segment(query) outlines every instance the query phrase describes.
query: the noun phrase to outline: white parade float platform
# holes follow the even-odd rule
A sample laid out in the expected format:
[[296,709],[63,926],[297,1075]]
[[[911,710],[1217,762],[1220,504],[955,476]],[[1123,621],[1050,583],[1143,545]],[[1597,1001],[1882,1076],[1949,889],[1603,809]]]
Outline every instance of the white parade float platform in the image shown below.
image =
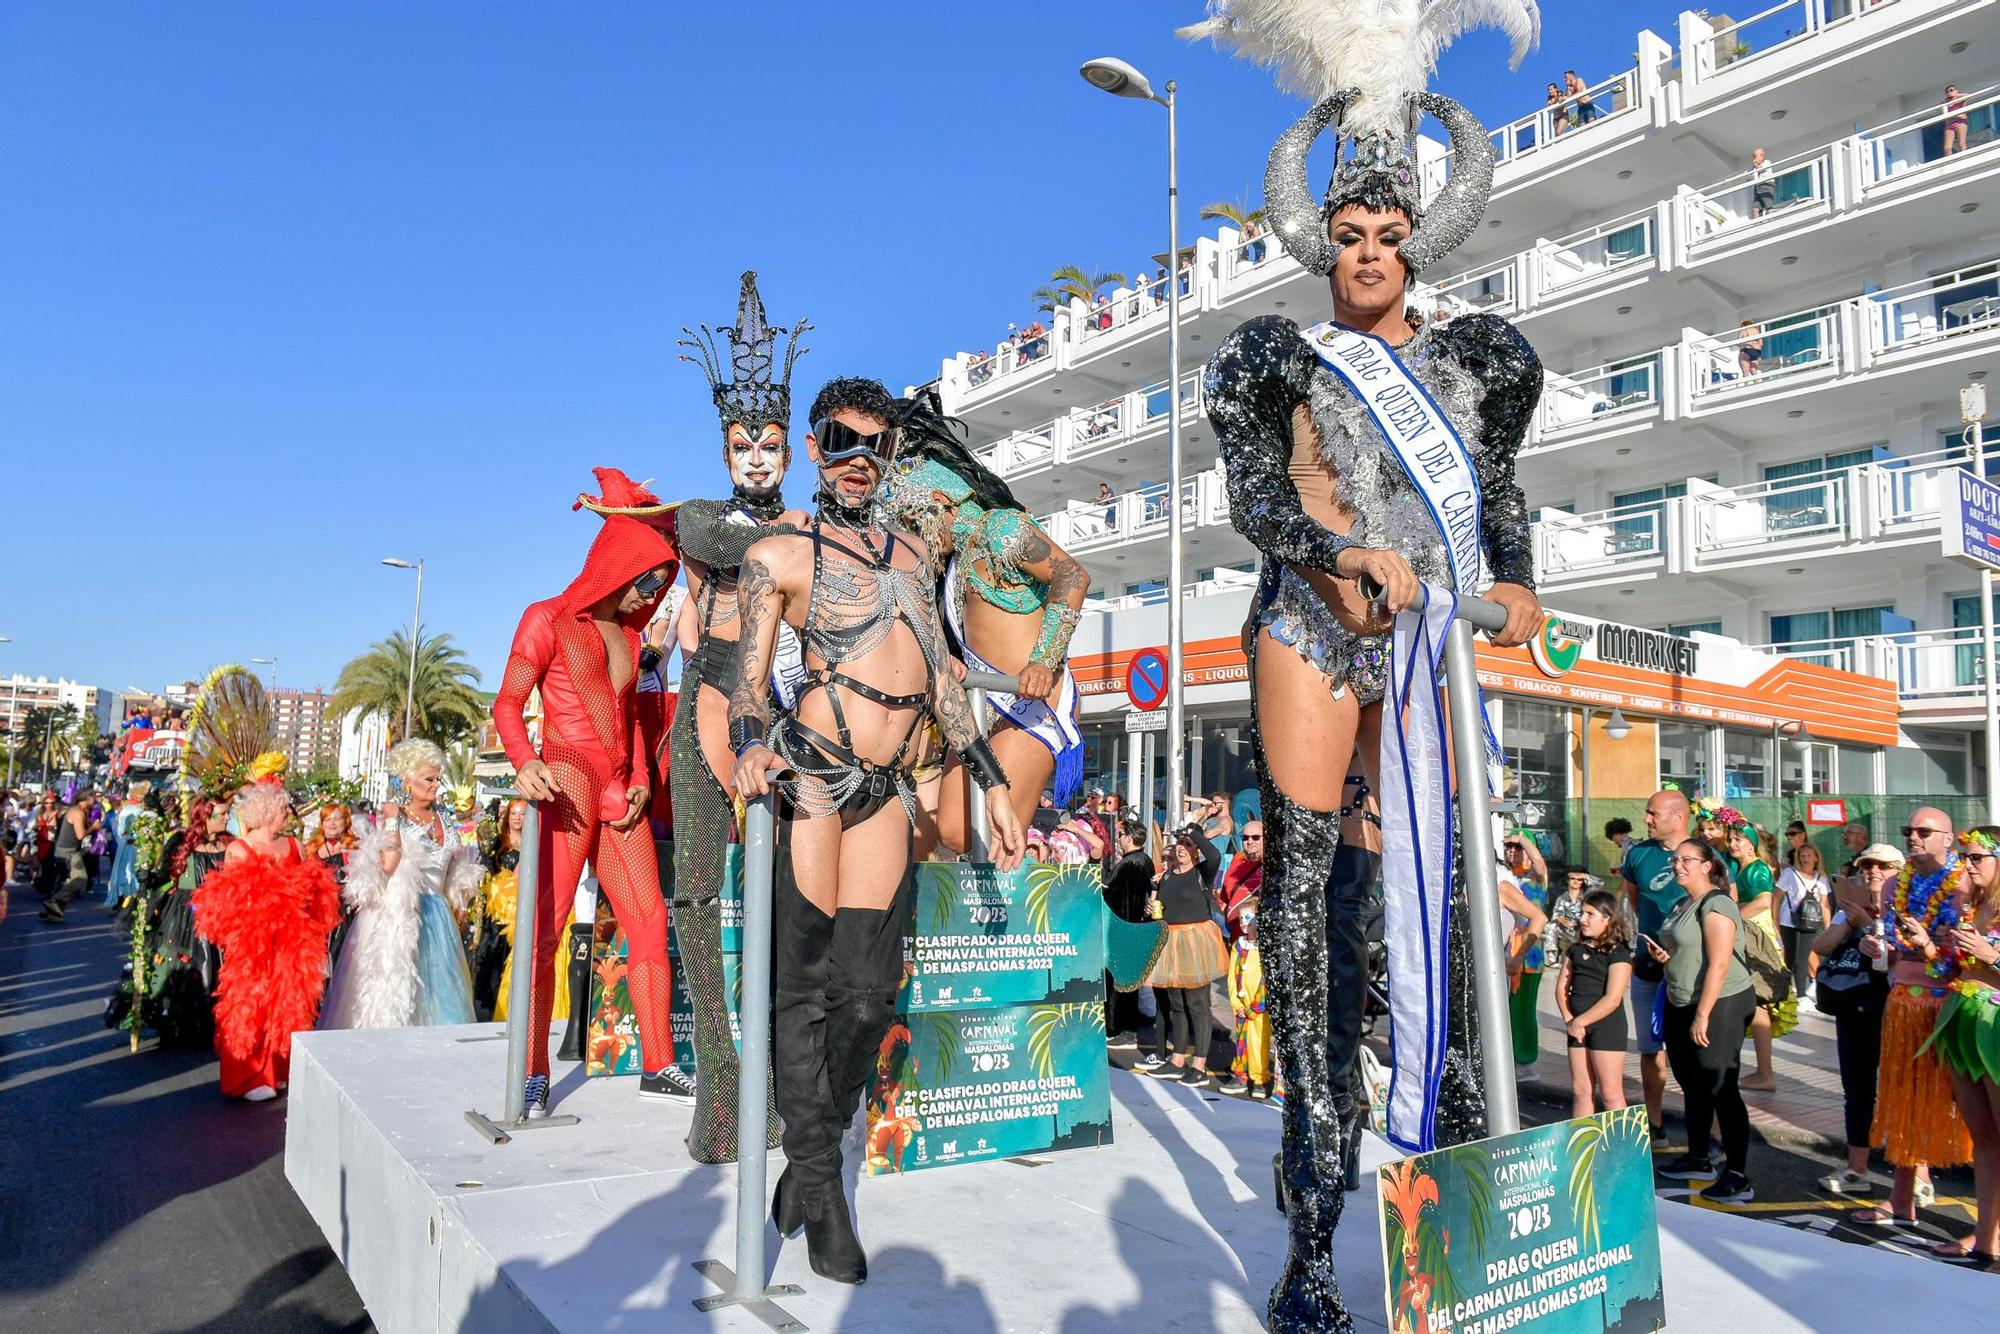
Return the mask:
[[[715,1290],[692,1266],[705,1258],[733,1265],[735,1168],[693,1165],[682,1147],[690,1110],[637,1097],[633,1079],[586,1080],[580,1067],[559,1065],[556,1102],[582,1121],[490,1145],[464,1119],[468,1107],[497,1114],[504,1043],[462,1041],[501,1030],[479,1027],[301,1034],[295,1039],[288,1112],[286,1176],[319,1225],[383,1334],[423,1331],[759,1331],[765,1327],[738,1307],[701,1315],[692,1303]],[[1033,1159],[951,1167],[858,1183],[858,1230],[870,1257],[870,1281],[855,1288],[811,1274],[802,1237],[786,1242],[767,1232],[773,1282],[798,1282],[807,1292],[778,1302],[813,1331],[998,1332],[1253,1331],[1283,1260],[1286,1232],[1270,1196],[1279,1117],[1273,1108],[1113,1073],[1114,1145]],[[1891,1322],[1901,1329],[1971,1330],[1990,1326],[2000,1280],[1707,1208],[1661,1203],[1660,1237],[1669,1329],[1839,1331]],[[1359,1330],[1384,1330],[1379,1232],[1371,1173],[1338,1231],[1338,1266]],[[1372,1136],[1362,1156],[1370,1167],[1394,1155]]]

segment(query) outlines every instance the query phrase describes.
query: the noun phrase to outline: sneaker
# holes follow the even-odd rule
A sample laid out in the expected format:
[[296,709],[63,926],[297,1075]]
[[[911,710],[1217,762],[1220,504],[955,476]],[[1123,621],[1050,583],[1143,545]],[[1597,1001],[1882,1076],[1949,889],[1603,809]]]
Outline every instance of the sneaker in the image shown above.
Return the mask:
[[1155,1053],[1149,1053],[1137,1061],[1133,1068],[1141,1073],[1151,1073],[1161,1067],[1168,1064],[1166,1058]]
[[524,1114],[527,1119],[539,1119],[549,1116],[548,1095],[550,1082],[548,1075],[532,1075],[527,1078],[525,1084]]
[[1237,1095],[1244,1095],[1248,1093],[1250,1086],[1247,1081],[1237,1077],[1232,1077],[1219,1085],[1219,1091],[1226,1094]]
[[52,902],[43,906],[38,913],[39,920],[49,923],[61,923],[65,917],[64,910]]
[[1755,1201],[1755,1190],[1742,1172],[1725,1171],[1717,1180],[1700,1192],[1700,1197],[1711,1203],[1733,1205],[1740,1205]]
[[1272,1095],[1271,1085],[1266,1084],[1251,1086],[1248,1096],[1253,1100],[1268,1100]]
[[1850,1168],[1829,1174],[1819,1179],[1817,1183],[1822,1190],[1838,1195],[1847,1195],[1869,1193],[1879,1189],[1878,1184],[1868,1175]]
[[1930,1207],[1935,1203],[1936,1195],[1934,1184],[1928,1180],[1919,1180],[1915,1183],[1913,1196],[1915,1204],[1919,1207]]
[[1708,1156],[1686,1153],[1657,1169],[1658,1175],[1670,1180],[1683,1181],[1716,1178],[1720,1175],[1714,1163]]
[[1168,1061],[1163,1060],[1145,1069],[1144,1073],[1155,1077],[1176,1080],[1182,1079],[1187,1071],[1188,1067],[1184,1065],[1176,1065]]
[[642,1076],[639,1091],[641,1097],[661,1099],[685,1103],[693,1103],[696,1091],[695,1083],[676,1066],[671,1065],[656,1073]]
[[1136,1049],[1138,1042],[1136,1033],[1125,1032],[1116,1034],[1108,1040],[1107,1047],[1111,1049]]
[[1210,1082],[1210,1077],[1206,1071],[1190,1065],[1186,1067],[1180,1081],[1185,1085],[1204,1086]]
[[1665,1146],[1668,1142],[1667,1130],[1663,1122],[1650,1125],[1650,1135],[1652,1144],[1659,1146]]
[[277,1096],[276,1090],[268,1085],[260,1085],[251,1089],[243,1095],[243,1101],[253,1103],[267,1101],[273,1099]]

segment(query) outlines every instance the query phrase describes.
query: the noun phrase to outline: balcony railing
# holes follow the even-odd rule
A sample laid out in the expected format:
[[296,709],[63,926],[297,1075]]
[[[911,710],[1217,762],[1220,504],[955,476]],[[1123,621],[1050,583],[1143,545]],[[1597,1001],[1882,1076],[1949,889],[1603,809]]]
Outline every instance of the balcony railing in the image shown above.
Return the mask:
[[1167,278],[1157,278],[1130,289],[1123,288],[1089,305],[1076,325],[1076,340],[1081,344],[1156,315],[1164,321],[1167,299]]
[[1839,669],[1895,680],[1904,704],[1971,704],[1983,693],[1986,663],[1980,627],[1916,630],[1891,634],[1777,643],[1757,646],[1761,651]]
[[[1991,85],[1962,96],[1959,108],[1947,108],[1941,104],[1857,134],[1860,187],[1864,195],[1871,189],[1912,174],[1950,163],[1951,159],[1995,143],[1995,115],[2000,112],[2000,85]],[[1962,118],[1968,122],[1964,146],[1947,145],[1945,130],[1948,123]]]
[[[1039,516],[1039,523],[1060,546],[1073,553],[1118,545],[1166,533],[1169,519],[1168,489],[1166,483],[1153,483],[1101,501],[1068,501],[1063,509]],[[1191,527],[1228,523],[1228,506],[1220,474],[1210,469],[1183,480],[1183,522]]]
[[1271,263],[1285,253],[1278,240],[1267,232],[1254,237],[1239,240],[1225,251],[1223,257],[1223,277],[1228,278],[1247,273]]
[[1946,340],[1992,331],[2000,322],[2000,263],[1990,262],[1878,292],[1863,298],[1865,325],[1873,350],[1877,355],[1903,352]]
[[1538,410],[1537,426],[1543,437],[1659,410],[1662,401],[1660,354],[1565,376],[1548,371]]
[[1697,402],[1753,386],[1837,367],[1840,340],[1837,308],[1827,308],[1785,316],[1762,325],[1742,328],[1730,335],[1696,340],[1686,348],[1690,363],[1689,394]]
[[1708,242],[1759,223],[1828,208],[1832,199],[1832,164],[1836,146],[1826,146],[1776,162],[1767,162],[1763,169],[1749,168],[1703,190],[1682,195],[1682,222],[1690,251]]
[[1505,317],[1517,315],[1516,256],[1454,278],[1434,289],[1435,299],[1456,313],[1489,313]]
[[1806,478],[1785,478],[1738,488],[1706,490],[1688,497],[1694,528],[1692,545],[1697,559],[1750,549],[1766,549],[1780,542],[1788,547],[1825,535],[1838,539],[1846,533],[1850,507],[1847,494],[1851,470]]
[[[1232,570],[1216,569],[1212,578],[1187,585],[1182,592],[1184,600],[1255,590],[1258,574]],[[1082,609],[1086,613],[1107,613],[1163,605],[1168,601],[1164,586],[1114,597],[1087,599]]]
[[1496,164],[1508,163],[1555,144],[1629,110],[1638,104],[1638,70],[1634,68],[1614,75],[1560,101],[1548,103],[1532,113],[1490,132],[1496,147]]
[[1538,571],[1548,578],[1650,564],[1662,560],[1666,553],[1663,507],[1639,505],[1573,516],[1554,511],[1544,511],[1534,530]]
[[1655,258],[1658,254],[1654,210],[1649,210],[1606,222],[1538,248],[1539,281],[1537,285],[1541,294],[1550,294],[1588,282],[1607,273]]
[[1706,79],[1723,70],[1780,50],[1823,30],[1848,22],[1864,13],[1885,7],[1895,0],[1783,0],[1779,4],[1740,20],[1708,20],[1714,30],[1694,43],[1695,77]]

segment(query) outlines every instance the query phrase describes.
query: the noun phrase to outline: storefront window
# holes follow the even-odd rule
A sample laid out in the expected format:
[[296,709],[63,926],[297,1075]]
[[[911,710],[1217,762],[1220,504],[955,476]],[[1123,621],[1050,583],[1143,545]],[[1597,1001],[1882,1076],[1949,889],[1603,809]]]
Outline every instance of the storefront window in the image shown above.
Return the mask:
[[1709,729],[1705,726],[1662,720],[1659,726],[1659,764],[1661,784],[1672,783],[1683,792],[1692,795],[1707,792],[1710,787],[1708,745]]
[[1874,762],[1876,751],[1848,746],[1843,744],[1839,749],[1838,758],[1839,780],[1836,791],[1843,793],[1866,794],[1876,792],[1875,767]]
[[1727,800],[1772,795],[1770,766],[1772,736],[1767,732],[1742,731],[1724,728],[1723,735],[1724,782],[1722,796]]
[[1562,707],[1531,701],[1508,699],[1505,705],[1500,741],[1510,777],[1506,796],[1520,800],[1519,824],[1535,832],[1547,861],[1553,864],[1568,862],[1563,830],[1570,792],[1571,711]]

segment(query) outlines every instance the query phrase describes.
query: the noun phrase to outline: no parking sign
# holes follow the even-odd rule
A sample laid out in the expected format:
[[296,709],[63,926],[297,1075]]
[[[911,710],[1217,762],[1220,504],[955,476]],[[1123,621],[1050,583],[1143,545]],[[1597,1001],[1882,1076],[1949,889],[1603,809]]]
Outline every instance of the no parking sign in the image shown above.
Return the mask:
[[1160,650],[1149,648],[1135,654],[1128,665],[1125,675],[1126,691],[1133,707],[1142,711],[1153,711],[1166,701],[1168,668],[1166,658]]

